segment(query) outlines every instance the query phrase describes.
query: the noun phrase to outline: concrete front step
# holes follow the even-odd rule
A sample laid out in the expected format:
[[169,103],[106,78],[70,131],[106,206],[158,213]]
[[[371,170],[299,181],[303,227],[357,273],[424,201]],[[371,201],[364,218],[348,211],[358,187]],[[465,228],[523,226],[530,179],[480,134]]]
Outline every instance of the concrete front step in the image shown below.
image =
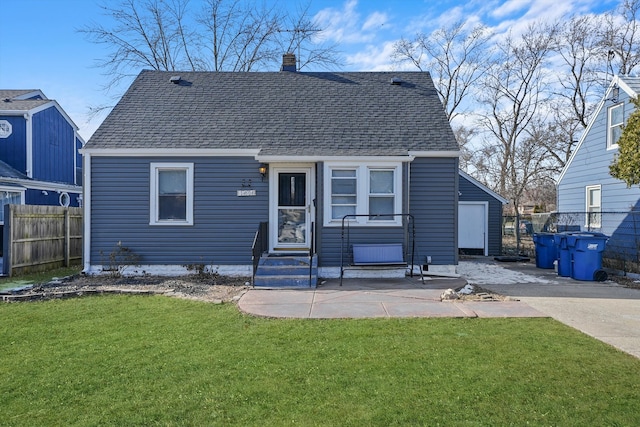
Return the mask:
[[260,259],[254,282],[254,287],[273,288],[315,288],[317,285],[317,277],[318,273],[317,262],[317,256],[313,256],[311,267],[311,281],[310,278],[310,269],[309,258],[306,256],[264,256]]
[[317,287],[317,276],[311,276],[311,283],[308,276],[295,276],[291,275],[283,276],[260,276],[256,275],[254,283],[254,287],[259,288],[313,288]]
[[[304,266],[281,266],[259,265],[257,272],[257,275],[264,276],[269,276],[274,275],[278,276],[295,275],[304,275],[308,276],[310,269],[308,265]],[[317,275],[317,267],[311,267],[311,275]]]

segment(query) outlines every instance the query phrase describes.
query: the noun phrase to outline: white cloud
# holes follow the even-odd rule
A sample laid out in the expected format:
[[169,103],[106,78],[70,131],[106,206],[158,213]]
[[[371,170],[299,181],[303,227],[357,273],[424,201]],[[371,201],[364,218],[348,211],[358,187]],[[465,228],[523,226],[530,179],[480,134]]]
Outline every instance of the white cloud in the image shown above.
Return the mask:
[[511,0],[504,3],[499,7],[495,8],[491,14],[495,18],[500,19],[513,14],[526,8],[531,2],[530,0]]
[[370,11],[364,18],[357,0],[348,0],[343,3],[342,8],[326,8],[321,10],[314,16],[314,20],[323,30],[319,37],[323,40],[335,42],[343,46],[365,43],[374,43],[382,31],[388,32],[392,27],[390,23],[390,17],[385,13],[378,11]]
[[347,61],[352,69],[360,71],[396,71],[400,68],[392,61],[393,45],[395,41],[387,41],[380,45],[367,45],[365,49],[352,55],[347,55]]
[[389,19],[387,14],[379,12],[374,12],[368,17],[362,27],[362,31],[376,30],[387,23]]
[[332,41],[343,44],[357,43],[370,41],[371,36],[361,32],[359,28],[360,14],[355,10],[358,4],[357,0],[347,0],[341,10],[333,8],[327,8],[320,11],[315,15],[314,19],[323,29],[321,36],[324,40]]

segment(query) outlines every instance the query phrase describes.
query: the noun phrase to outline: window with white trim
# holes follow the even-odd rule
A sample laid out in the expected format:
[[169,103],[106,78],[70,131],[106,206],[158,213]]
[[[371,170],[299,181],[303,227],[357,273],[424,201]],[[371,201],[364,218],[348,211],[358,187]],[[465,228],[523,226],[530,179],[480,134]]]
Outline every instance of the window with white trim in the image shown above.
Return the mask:
[[587,212],[585,225],[587,229],[600,228],[601,226],[601,185],[592,185],[586,187],[586,212]]
[[624,105],[625,104],[622,103],[609,107],[608,112],[608,125],[607,148],[613,148],[617,147],[617,143],[622,133],[622,129],[624,122]]
[[357,217],[347,218],[353,225],[400,225],[403,217],[391,215],[402,213],[401,204],[402,197],[401,186],[401,163],[379,163],[358,165],[335,162],[326,162],[325,167],[325,213],[325,225],[341,225],[343,217],[347,215],[365,215]]
[[19,205],[24,203],[24,192],[20,191],[0,190],[0,224],[4,224],[4,209],[5,205],[15,204]]
[[345,169],[331,169],[331,183],[330,187],[331,201],[331,219],[342,219],[345,215],[356,214],[357,202],[357,168]]
[[193,225],[193,163],[151,163],[150,170],[150,225]]

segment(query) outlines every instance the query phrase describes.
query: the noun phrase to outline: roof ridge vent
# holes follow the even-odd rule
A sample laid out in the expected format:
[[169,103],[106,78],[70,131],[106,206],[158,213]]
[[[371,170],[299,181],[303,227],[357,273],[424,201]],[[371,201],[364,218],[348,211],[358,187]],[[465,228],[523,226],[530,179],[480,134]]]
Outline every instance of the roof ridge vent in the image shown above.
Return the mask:
[[402,83],[402,79],[399,77],[392,77],[390,81],[391,85],[401,85]]

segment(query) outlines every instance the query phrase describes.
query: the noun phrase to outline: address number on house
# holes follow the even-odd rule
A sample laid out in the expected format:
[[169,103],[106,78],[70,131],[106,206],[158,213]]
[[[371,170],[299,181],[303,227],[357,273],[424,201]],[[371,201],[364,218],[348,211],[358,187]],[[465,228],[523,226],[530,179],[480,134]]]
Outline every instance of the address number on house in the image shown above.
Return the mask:
[[249,190],[237,190],[237,196],[239,197],[256,196],[256,191],[255,189],[251,189]]

